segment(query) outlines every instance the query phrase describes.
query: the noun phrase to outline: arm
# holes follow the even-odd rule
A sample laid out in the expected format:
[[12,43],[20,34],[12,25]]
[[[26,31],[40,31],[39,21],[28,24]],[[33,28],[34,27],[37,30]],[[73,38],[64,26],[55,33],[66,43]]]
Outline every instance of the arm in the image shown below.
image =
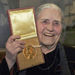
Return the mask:
[[16,61],[16,57],[18,53],[19,52],[23,50],[25,44],[24,41],[20,40],[17,39],[20,39],[20,36],[10,36],[6,44],[6,54],[5,58],[9,68],[9,70],[12,68]]

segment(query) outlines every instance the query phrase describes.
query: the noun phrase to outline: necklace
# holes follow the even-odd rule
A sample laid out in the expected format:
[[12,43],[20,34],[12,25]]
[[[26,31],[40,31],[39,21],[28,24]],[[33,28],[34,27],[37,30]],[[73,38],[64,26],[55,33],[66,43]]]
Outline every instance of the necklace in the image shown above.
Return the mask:
[[56,50],[54,58],[51,65],[50,64],[47,68],[43,68],[39,66],[38,67],[39,69],[43,71],[48,70],[53,67],[53,66],[55,63],[58,51],[58,47],[57,46],[57,50]]

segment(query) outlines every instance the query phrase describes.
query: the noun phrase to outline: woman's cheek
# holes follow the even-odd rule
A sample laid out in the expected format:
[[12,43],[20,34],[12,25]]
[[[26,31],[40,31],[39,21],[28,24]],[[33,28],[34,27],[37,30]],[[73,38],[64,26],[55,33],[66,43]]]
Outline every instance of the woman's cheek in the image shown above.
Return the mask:
[[42,24],[38,24],[37,27],[38,28],[38,32],[42,32],[42,30],[46,27]]
[[54,29],[57,34],[61,34],[62,30],[62,28],[61,27],[58,27],[54,28]]

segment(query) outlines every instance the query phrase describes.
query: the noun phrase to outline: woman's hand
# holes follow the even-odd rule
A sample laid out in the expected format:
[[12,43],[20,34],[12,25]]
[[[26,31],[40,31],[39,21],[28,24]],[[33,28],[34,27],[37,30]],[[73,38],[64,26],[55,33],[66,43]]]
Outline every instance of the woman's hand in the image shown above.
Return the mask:
[[9,69],[10,70],[16,61],[16,57],[19,52],[22,51],[25,45],[25,42],[21,40],[18,40],[22,37],[13,35],[11,36],[10,36],[6,44],[6,54],[5,58],[7,62]]

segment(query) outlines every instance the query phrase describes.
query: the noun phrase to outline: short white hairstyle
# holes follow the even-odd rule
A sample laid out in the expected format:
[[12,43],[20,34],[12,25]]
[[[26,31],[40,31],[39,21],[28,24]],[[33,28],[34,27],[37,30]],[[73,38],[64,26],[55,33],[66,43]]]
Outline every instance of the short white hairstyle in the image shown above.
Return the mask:
[[38,16],[43,9],[48,8],[53,8],[57,9],[60,13],[60,14],[62,17],[63,18],[64,17],[63,12],[60,7],[55,4],[51,3],[45,3],[47,4],[43,4],[38,7],[35,12],[36,18]]

